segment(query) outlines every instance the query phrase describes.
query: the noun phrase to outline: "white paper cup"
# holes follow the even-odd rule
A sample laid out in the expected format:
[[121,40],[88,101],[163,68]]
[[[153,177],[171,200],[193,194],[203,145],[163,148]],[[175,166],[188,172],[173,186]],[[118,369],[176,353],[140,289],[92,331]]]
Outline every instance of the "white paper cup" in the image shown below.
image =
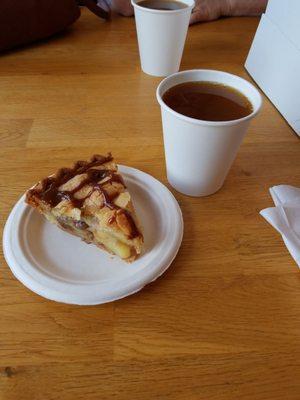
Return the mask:
[[[168,182],[178,191],[189,196],[206,196],[214,193],[221,188],[239,148],[250,122],[258,113],[262,104],[262,97],[256,88],[249,82],[237,76],[225,72],[209,70],[191,70],[177,73],[164,79],[157,88],[157,99],[161,107],[163,130],[165,153]],[[225,84],[238,90],[250,100],[253,106],[253,111],[250,115],[237,120],[222,122],[203,121],[187,117],[174,111],[165,104],[162,98],[164,93],[171,87],[189,81],[207,81]]]
[[178,72],[180,64],[192,9],[194,6],[194,0],[179,0],[187,5],[185,8],[176,10],[160,10],[150,9],[139,6],[139,0],[131,0],[134,9],[137,33],[141,65],[142,70],[149,75],[158,76],[165,76]]

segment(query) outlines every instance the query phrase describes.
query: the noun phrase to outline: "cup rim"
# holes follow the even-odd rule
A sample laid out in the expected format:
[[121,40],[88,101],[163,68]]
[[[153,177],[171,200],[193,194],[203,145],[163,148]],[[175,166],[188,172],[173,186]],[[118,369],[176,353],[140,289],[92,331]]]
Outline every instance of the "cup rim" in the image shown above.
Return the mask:
[[[249,81],[237,75],[229,73],[224,71],[208,69],[193,69],[191,70],[186,70],[178,72],[168,76],[161,81],[157,88],[156,93],[157,100],[161,107],[165,109],[169,112],[175,116],[180,119],[197,125],[208,126],[229,126],[236,125],[243,122],[253,119],[260,111],[262,106],[263,101],[262,96],[258,89]],[[182,75],[196,72],[211,72],[224,75],[230,76],[242,81],[246,82],[258,95],[259,103],[255,108],[253,102],[249,99],[254,109],[253,109],[252,113],[242,118],[226,121],[211,121],[201,120],[189,117],[184,115],[177,112],[171,108],[163,101],[161,93],[161,89],[165,82],[169,80],[178,75]],[[185,81],[189,83],[189,80]],[[208,80],[211,82],[214,80]],[[245,97],[249,98],[248,96]]]
[[[193,0],[179,0],[187,5],[187,7],[175,10],[164,10],[152,9],[139,6],[138,3],[142,0],[131,0],[131,2],[132,6],[142,11],[157,14],[164,14],[164,15],[181,13],[194,8],[195,4],[195,1]],[[189,1],[192,3],[190,4],[184,3],[186,2],[184,1]]]

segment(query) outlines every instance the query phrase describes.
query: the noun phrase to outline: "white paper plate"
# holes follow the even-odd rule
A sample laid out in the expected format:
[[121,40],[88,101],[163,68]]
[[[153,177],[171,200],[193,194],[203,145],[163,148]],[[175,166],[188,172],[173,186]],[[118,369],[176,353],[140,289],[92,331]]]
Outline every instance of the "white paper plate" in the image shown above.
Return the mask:
[[132,195],[136,210],[142,223],[145,240],[145,250],[141,257],[130,265],[112,256],[92,245],[88,245],[79,239],[61,230],[49,222],[24,202],[24,196],[17,202],[8,219],[4,231],[3,241],[4,255],[8,264],[16,278],[32,291],[48,299],[66,303],[85,305],[99,304],[122,298],[138,291],[146,285],[157,278],[168,268],[175,257],[181,244],[183,232],[183,223],[181,211],[176,200],[167,188],[153,177],[141,171],[120,165],[119,169]]

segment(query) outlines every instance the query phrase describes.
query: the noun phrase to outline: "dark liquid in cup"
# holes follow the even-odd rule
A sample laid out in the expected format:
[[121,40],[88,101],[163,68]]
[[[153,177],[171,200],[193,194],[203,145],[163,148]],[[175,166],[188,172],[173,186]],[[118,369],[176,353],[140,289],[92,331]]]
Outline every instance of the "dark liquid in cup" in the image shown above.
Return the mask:
[[247,116],[253,112],[253,107],[249,99],[239,91],[231,87],[222,84],[211,82],[200,82],[188,82],[176,85],[165,92],[163,96],[163,101],[173,110],[181,114],[195,119],[209,121],[227,121],[236,120]]
[[137,3],[140,6],[151,9],[161,10],[165,10],[169,11],[172,10],[177,10],[182,9],[187,7],[187,5],[186,4],[179,1],[169,0],[143,0]]

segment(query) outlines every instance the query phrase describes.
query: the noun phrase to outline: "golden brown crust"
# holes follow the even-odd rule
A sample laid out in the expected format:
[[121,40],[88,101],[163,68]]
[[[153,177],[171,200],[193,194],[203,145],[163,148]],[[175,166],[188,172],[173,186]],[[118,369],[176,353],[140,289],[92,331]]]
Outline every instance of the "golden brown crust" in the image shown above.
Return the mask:
[[[93,155],[89,161],[84,161],[80,160],[75,162],[71,168],[63,167],[58,169],[56,173],[50,176],[45,178],[37,183],[34,187],[27,191],[26,196],[30,197],[34,193],[41,193],[46,190],[50,182],[62,182],[67,175],[75,176],[81,173],[80,171],[84,170],[98,163],[101,165],[101,163],[104,164],[108,162],[113,162],[113,158],[110,152],[105,156],[99,155],[97,154]],[[113,164],[115,167],[115,171],[117,171],[117,167]]]
[[[87,226],[79,229],[89,229],[89,234],[94,238],[93,242],[98,246],[104,247],[111,252],[114,248],[130,247],[130,257],[128,251],[120,251],[128,261],[135,259],[141,251],[143,241],[143,237],[138,226],[130,195],[125,185],[111,154],[105,156],[95,155],[88,161],[77,161],[72,168],[61,168],[53,175],[42,180],[26,193],[26,202],[37,210],[61,228],[84,239],[86,233],[78,230],[78,226]],[[101,243],[108,240],[109,246]],[[113,240],[109,242],[110,236]]]

